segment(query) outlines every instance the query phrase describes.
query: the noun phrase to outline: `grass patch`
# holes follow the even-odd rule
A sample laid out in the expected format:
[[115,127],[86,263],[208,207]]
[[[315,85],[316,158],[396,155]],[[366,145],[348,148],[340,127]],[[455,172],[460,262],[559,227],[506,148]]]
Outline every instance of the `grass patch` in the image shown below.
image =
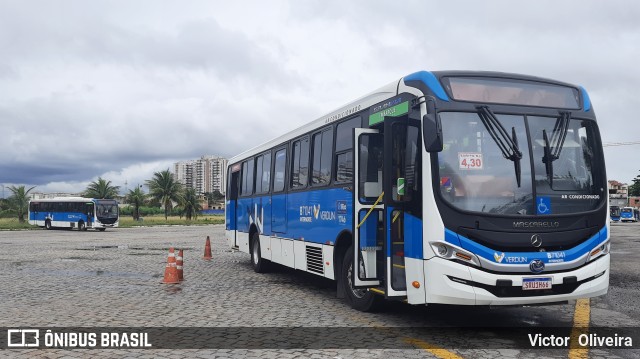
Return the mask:
[[[224,215],[215,215],[199,216],[195,219],[188,221],[183,217],[181,218],[177,216],[170,216],[165,220],[164,214],[160,216],[150,216],[144,217],[142,221],[135,221],[129,216],[120,217],[119,226],[121,228],[127,228],[143,226],[176,225],[200,225],[223,224],[225,220]],[[19,223],[17,219],[9,218],[0,218],[0,230],[14,230],[35,229],[39,229],[39,227],[28,224],[28,222],[23,223]]]
[[224,216],[220,215],[208,216],[200,216],[188,222],[184,217],[181,218],[177,216],[169,216],[166,220],[163,215],[159,216],[146,216],[140,221],[136,221],[131,217],[120,217],[119,226],[122,228],[128,228],[142,226],[172,225],[200,225],[223,224],[225,220]]
[[28,222],[20,223],[17,218],[0,218],[0,230],[15,230],[32,229],[36,229],[39,227],[30,225]]

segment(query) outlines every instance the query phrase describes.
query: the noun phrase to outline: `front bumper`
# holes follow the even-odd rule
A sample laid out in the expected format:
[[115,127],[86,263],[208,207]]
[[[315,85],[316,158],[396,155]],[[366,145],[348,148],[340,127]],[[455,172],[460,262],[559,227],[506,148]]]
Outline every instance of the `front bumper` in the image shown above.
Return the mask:
[[[607,254],[588,264],[576,269],[553,273],[529,274],[503,274],[488,272],[473,267],[436,257],[424,261],[425,285],[427,303],[457,304],[464,305],[520,305],[550,303],[588,297],[593,297],[606,294],[608,289],[609,281],[610,255]],[[535,278],[537,277],[548,277],[552,278],[553,289],[541,291],[522,291],[523,278]]]

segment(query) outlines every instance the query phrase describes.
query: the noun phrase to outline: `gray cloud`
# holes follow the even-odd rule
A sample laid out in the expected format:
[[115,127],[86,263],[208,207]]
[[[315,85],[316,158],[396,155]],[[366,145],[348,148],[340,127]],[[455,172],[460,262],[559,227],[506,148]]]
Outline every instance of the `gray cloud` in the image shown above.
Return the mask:
[[[312,120],[384,84],[418,70],[466,69],[517,72],[548,77],[582,85],[590,92],[605,142],[637,141],[640,127],[634,120],[640,74],[634,66],[640,55],[640,5],[626,2],[544,1],[524,4],[507,1],[473,2],[361,1],[223,2],[195,1],[184,4],[152,1],[127,2],[81,1],[49,2],[3,2],[0,6],[0,48],[4,49],[0,65],[0,183],[35,184],[44,190],[81,188],[98,176],[107,176],[119,185],[140,183],[176,160],[195,158],[205,154],[233,155]],[[609,177],[628,182],[638,173],[623,154],[638,148],[606,148]]]

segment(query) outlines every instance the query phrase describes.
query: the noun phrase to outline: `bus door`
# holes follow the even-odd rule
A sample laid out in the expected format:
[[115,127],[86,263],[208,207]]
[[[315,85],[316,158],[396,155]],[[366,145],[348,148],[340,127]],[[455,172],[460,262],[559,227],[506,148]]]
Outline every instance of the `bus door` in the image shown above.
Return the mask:
[[384,254],[383,250],[384,242],[383,218],[384,212],[383,194],[382,190],[383,184],[383,159],[384,145],[383,136],[378,130],[354,128],[354,137],[357,150],[354,153],[354,180],[355,184],[353,202],[354,266],[352,282],[354,287],[377,287],[381,285],[384,267]]
[[354,162],[354,177],[355,181],[354,198],[354,262],[357,266],[353,274],[354,287],[378,287],[384,283],[386,297],[402,297],[407,295],[407,281],[405,259],[407,251],[421,257],[422,239],[420,220],[421,216],[420,122],[406,116],[387,117],[380,129],[354,129],[354,135],[357,146]]
[[226,203],[226,229],[230,235],[231,247],[238,247],[237,238],[237,208],[240,174],[240,164],[232,165],[229,177],[229,182],[227,192],[227,197],[228,199]]
[[95,208],[95,204],[92,202],[86,202],[85,205],[86,223],[86,227],[84,228],[91,228],[95,225],[95,221],[94,218],[96,213]]
[[403,297],[407,295],[407,282],[405,257],[407,252],[421,246],[422,238],[420,220],[421,207],[420,126],[419,121],[410,119],[406,115],[398,117],[386,117],[384,121],[384,182],[383,187],[385,208],[384,213],[385,242],[386,292],[386,297]]

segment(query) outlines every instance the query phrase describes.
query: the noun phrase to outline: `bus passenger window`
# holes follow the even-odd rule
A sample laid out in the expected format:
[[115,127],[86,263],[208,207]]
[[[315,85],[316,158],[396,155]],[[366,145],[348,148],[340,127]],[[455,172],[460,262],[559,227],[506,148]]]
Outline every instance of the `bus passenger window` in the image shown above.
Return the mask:
[[355,117],[337,125],[336,130],[335,157],[336,155],[335,180],[338,182],[348,182],[353,180],[353,129],[361,127],[361,123],[362,121],[360,117]]
[[275,156],[274,171],[274,177],[273,192],[280,192],[284,190],[285,180],[286,157],[286,153],[285,148],[276,152]]
[[312,180],[312,185],[325,185],[329,183],[331,176],[331,159],[333,136],[333,130],[330,128],[313,136],[313,147]]
[[309,138],[304,138],[294,142],[292,154],[292,165],[291,188],[299,188],[306,187],[308,181],[309,147]]
[[253,190],[254,166],[254,160],[252,159],[248,161],[245,161],[242,165],[242,178],[241,191],[241,195],[248,195],[252,194]]

